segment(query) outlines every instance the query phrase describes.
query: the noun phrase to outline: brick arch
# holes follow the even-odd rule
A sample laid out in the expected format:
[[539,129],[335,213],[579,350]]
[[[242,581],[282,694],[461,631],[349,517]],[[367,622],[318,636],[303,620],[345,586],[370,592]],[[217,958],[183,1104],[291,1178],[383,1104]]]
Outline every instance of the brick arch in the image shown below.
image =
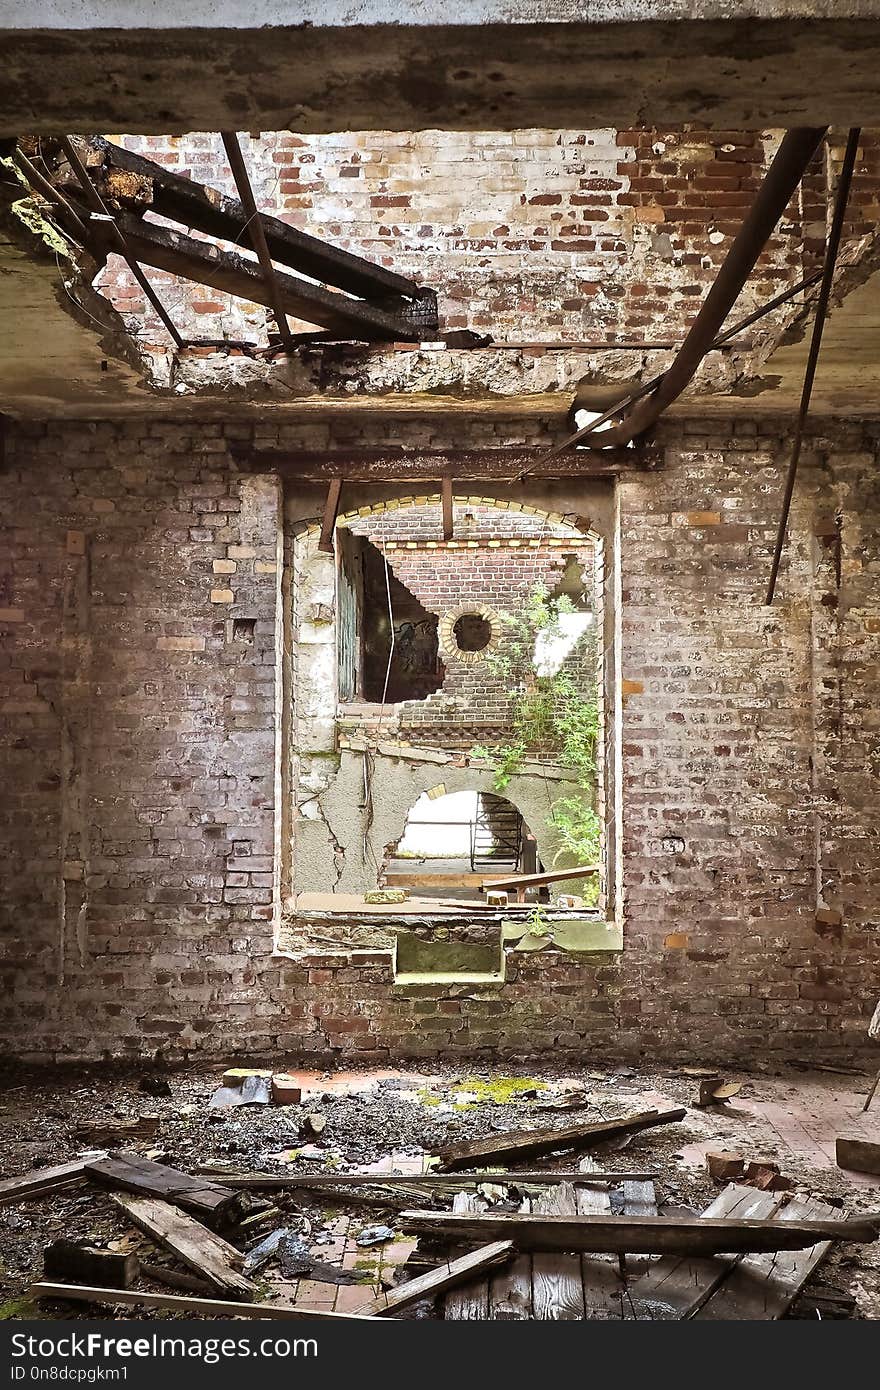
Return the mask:
[[[505,497],[455,493],[452,504],[491,507],[501,511],[512,512],[540,517],[552,524],[571,527],[571,541],[581,538],[590,540],[598,544],[602,542],[601,533],[595,529],[589,519],[574,513],[564,513],[509,499]],[[337,525],[373,516],[381,515],[415,506],[442,505],[440,492],[433,492],[392,497],[340,513],[337,519]],[[316,519],[305,524],[304,531],[310,539],[320,533],[320,520]]]

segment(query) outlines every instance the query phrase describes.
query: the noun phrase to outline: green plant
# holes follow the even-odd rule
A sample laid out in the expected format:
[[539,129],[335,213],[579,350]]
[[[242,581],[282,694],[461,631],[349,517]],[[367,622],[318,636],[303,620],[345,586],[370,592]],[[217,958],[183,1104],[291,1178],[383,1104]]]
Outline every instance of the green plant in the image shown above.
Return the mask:
[[[566,667],[547,675],[537,674],[534,663],[535,640],[539,633],[559,634],[561,614],[576,611],[568,596],[551,597],[543,587],[531,593],[522,619],[505,618],[509,636],[501,652],[489,658],[496,673],[507,681],[513,691],[510,740],[502,743],[474,748],[474,753],[488,762],[493,769],[495,790],[502,793],[530,755],[551,753],[558,765],[574,771],[577,790],[555,800],[549,814],[560,841],[553,863],[568,855],[577,863],[594,863],[599,855],[600,821],[593,807],[599,731],[599,712],[595,685],[588,691],[580,690]],[[584,649],[591,644],[585,634],[575,646],[573,654],[586,663],[595,653]],[[594,884],[586,893],[594,900],[598,890]]]

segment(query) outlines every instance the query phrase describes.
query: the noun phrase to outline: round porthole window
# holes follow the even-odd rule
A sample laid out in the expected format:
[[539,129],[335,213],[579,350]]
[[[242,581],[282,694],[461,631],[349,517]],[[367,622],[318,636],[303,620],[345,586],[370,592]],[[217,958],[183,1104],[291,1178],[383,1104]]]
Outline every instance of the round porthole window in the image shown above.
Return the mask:
[[465,606],[448,613],[442,618],[439,629],[440,643],[445,656],[467,663],[473,663],[485,659],[499,641],[501,625],[499,616],[494,610],[485,607]]

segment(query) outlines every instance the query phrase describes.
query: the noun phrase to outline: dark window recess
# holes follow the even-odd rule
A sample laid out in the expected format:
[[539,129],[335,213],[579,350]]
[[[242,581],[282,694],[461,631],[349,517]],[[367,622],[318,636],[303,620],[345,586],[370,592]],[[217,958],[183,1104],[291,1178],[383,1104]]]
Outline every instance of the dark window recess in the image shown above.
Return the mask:
[[467,613],[460,616],[456,621],[453,627],[453,634],[460,651],[475,652],[484,650],[488,645],[492,636],[492,627],[489,621],[479,613]]
[[381,551],[366,539],[342,528],[337,532],[339,561],[338,621],[339,698],[344,702],[359,699],[373,703],[421,700],[440,689],[446,672],[439,657],[438,621],[393,574]]
[[255,633],[256,619],[252,618],[234,618],[232,621],[232,635],[233,641],[239,641],[248,644],[253,644]]

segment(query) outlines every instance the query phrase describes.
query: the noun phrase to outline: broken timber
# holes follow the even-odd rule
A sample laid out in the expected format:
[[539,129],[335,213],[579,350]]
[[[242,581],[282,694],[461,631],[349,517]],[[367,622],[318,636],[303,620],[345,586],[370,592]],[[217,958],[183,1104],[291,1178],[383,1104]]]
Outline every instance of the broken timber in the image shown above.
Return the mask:
[[442,453],[415,448],[404,451],[392,446],[383,450],[354,449],[336,454],[245,449],[232,446],[230,451],[242,472],[272,472],[292,481],[327,485],[334,477],[349,482],[437,482],[439,492],[443,475],[452,470],[458,484],[477,481],[515,481],[526,474],[532,479],[615,476],[622,471],[654,471],[662,466],[663,450],[646,446],[618,449],[581,450],[554,459],[538,448],[504,448],[480,450],[450,450]]
[[[262,275],[259,263],[167,227],[143,221],[130,214],[119,214],[115,221],[135,261],[273,309],[273,296]],[[282,307],[286,314],[329,329],[346,338],[408,340],[418,340],[424,331],[364,301],[350,298],[279,270],[276,277]]]
[[[311,278],[366,299],[383,297],[392,311],[404,313],[408,305],[394,303],[394,297],[417,301],[423,313],[433,308],[433,325],[425,318],[425,329],[436,328],[436,302],[433,292],[387,268],[333,246],[303,232],[264,212],[261,218],[268,248],[274,261],[284,264]],[[89,143],[102,156],[102,170],[89,163],[92,176],[100,182],[110,169],[125,170],[149,181],[149,205],[154,213],[222,240],[239,243],[246,229],[248,217],[240,201],[171,171],[146,158],[96,136]]]
[[97,1280],[106,1285],[121,1288],[128,1288],[134,1283],[139,1271],[139,1263],[135,1255],[130,1253],[120,1253],[61,1238],[49,1245],[44,1252],[44,1274],[46,1278],[70,1278],[84,1282]]
[[630,1180],[647,1180],[656,1175],[646,1172],[621,1172],[591,1171],[586,1179],[579,1171],[526,1170],[518,1171],[485,1170],[465,1173],[396,1174],[392,1173],[330,1173],[287,1175],[255,1173],[223,1176],[224,1185],[236,1188],[262,1190],[309,1189],[386,1186],[447,1189],[455,1187],[469,1187],[488,1182],[504,1186],[535,1185],[549,1185],[565,1182],[613,1183]]
[[243,1298],[253,1294],[256,1286],[235,1268],[244,1261],[239,1251],[195,1220],[166,1202],[149,1198],[114,1195],[112,1200],[134,1225],[169,1250],[217,1292],[233,1298]]
[[880,1144],[865,1140],[838,1137],[836,1141],[836,1165],[841,1168],[871,1174],[880,1175]]
[[0,1179],[0,1204],[11,1203],[38,1196],[55,1189],[68,1187],[81,1181],[86,1175],[86,1159],[79,1159],[68,1163],[31,1171],[21,1176]]
[[439,1150],[441,1171],[472,1167],[476,1162],[528,1157],[563,1149],[586,1148],[603,1141],[682,1120],[688,1112],[681,1108],[663,1112],[651,1110],[610,1120],[569,1126],[563,1129],[523,1131],[495,1135],[491,1138],[443,1146]]
[[468,1280],[485,1270],[506,1262],[514,1255],[514,1245],[508,1241],[499,1241],[480,1248],[401,1285],[381,1295],[358,1309],[359,1314],[371,1316],[390,1316],[415,1302],[429,1298]]
[[474,1215],[425,1211],[405,1211],[399,1218],[402,1229],[456,1241],[510,1239],[522,1250],[554,1250],[657,1255],[670,1253],[731,1254],[801,1249],[828,1240],[867,1244],[877,1239],[880,1216],[838,1220],[797,1220],[787,1221],[690,1218],[540,1215],[515,1213]]
[[299,1306],[237,1302],[142,1292],[138,1290],[123,1291],[111,1288],[78,1286],[42,1281],[30,1286],[26,1295],[36,1300],[55,1299],[112,1305],[139,1306],[214,1317],[278,1320],[309,1319],[320,1321],[370,1321],[359,1314],[336,1313]]
[[120,1153],[108,1159],[85,1162],[85,1174],[103,1186],[127,1190],[139,1194],[162,1198],[193,1213],[211,1227],[236,1220],[242,1212],[243,1200],[240,1194],[204,1178],[195,1178],[169,1167],[148,1161],[133,1154]]

